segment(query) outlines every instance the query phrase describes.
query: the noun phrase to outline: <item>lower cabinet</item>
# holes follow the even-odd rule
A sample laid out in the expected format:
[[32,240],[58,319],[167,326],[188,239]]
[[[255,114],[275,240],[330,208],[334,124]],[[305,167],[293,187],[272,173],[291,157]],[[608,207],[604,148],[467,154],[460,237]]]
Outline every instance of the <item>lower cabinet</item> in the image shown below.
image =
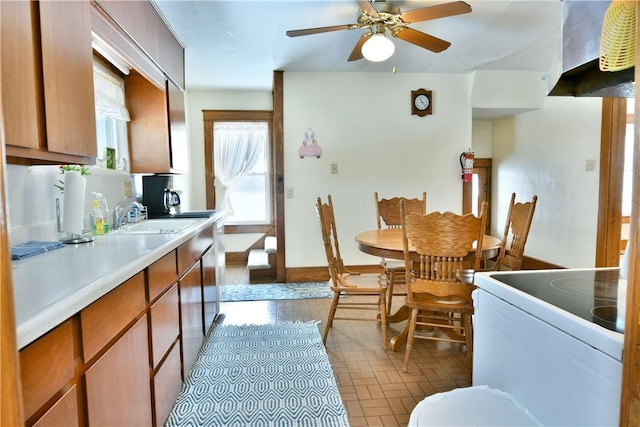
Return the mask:
[[89,425],[100,426],[148,426],[152,424],[152,413],[151,396],[149,382],[149,371],[147,321],[147,316],[145,315],[128,331],[92,366],[86,371],[87,414]]
[[50,426],[163,426],[202,343],[205,332],[213,322],[218,309],[218,289],[224,269],[224,248],[221,257],[214,240],[216,227],[207,229],[167,254],[20,351],[22,389],[25,425]]
[[186,377],[197,354],[199,348],[202,343],[204,334],[203,317],[201,267],[199,261],[187,272],[179,282],[180,286],[181,333],[181,338],[183,358],[183,376]]

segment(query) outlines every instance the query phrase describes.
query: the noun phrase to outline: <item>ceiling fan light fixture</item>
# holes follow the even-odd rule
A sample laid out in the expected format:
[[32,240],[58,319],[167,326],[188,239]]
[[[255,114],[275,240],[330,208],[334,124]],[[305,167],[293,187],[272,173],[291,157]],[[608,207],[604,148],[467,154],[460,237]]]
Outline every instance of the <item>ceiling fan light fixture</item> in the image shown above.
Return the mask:
[[386,60],[392,56],[395,50],[395,47],[392,41],[385,37],[384,33],[375,33],[366,41],[362,47],[362,55],[368,60],[374,62],[381,62]]

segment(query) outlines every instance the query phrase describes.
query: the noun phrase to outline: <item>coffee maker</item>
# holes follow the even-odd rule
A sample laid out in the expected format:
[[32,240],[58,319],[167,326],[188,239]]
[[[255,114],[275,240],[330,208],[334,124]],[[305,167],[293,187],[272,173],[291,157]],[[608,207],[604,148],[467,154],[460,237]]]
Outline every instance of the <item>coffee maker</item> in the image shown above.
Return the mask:
[[142,177],[142,204],[147,207],[147,214],[149,218],[158,218],[170,216],[175,214],[180,204],[180,199],[178,193],[172,189],[173,185],[173,177],[170,175],[147,175]]

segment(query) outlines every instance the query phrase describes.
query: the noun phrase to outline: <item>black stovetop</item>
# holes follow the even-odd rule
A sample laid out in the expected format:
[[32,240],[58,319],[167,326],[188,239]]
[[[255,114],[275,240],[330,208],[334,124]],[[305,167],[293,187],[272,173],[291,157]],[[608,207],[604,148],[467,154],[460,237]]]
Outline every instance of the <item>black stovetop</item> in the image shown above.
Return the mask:
[[[618,289],[620,281],[619,269],[591,270],[560,270],[540,271],[492,274],[490,277],[584,319],[610,330],[622,333],[624,332],[624,320],[618,316]],[[624,301],[621,301],[623,307]]]

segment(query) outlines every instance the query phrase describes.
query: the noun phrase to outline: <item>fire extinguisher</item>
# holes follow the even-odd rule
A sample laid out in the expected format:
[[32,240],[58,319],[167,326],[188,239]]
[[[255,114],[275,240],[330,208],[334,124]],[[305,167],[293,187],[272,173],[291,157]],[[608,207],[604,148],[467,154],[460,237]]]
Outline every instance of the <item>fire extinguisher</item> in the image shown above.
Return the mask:
[[474,157],[474,153],[469,149],[468,151],[464,152],[460,155],[460,163],[462,170],[462,174],[461,178],[464,183],[468,183],[472,182],[473,168]]

